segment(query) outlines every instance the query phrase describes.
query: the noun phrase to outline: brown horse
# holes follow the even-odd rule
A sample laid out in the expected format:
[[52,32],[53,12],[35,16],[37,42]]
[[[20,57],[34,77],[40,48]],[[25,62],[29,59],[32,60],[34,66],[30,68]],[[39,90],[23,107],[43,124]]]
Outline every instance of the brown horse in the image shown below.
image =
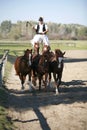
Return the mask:
[[49,70],[48,72],[49,68],[49,56],[48,58],[49,55],[45,52],[43,53],[41,54],[43,55],[38,54],[40,55],[36,55],[33,59],[32,57],[32,65],[33,75],[33,79],[32,77],[34,85],[36,85],[36,80],[38,76],[39,82],[39,90],[41,90],[41,81],[43,77],[44,74],[45,76],[45,83],[44,81],[45,85],[45,90],[47,86],[47,80],[48,74]]
[[26,75],[29,75],[29,81],[31,81],[31,72],[32,58],[32,48],[31,50],[27,49],[24,54],[25,55],[17,57],[16,62],[15,60],[14,66],[16,73],[16,75],[18,75],[21,81],[21,83],[22,87],[20,88],[24,89],[24,84],[26,77]]
[[62,74],[64,66],[64,64],[63,60],[65,52],[63,52],[59,49],[55,49],[55,52],[50,51],[50,47],[46,45],[45,45],[43,49],[43,53],[45,53],[46,55],[46,52],[49,57],[49,87],[51,84],[51,73],[53,73],[53,77],[55,82],[56,88],[56,94],[58,94],[59,90],[59,86],[61,83]]
[[63,60],[65,52],[63,52],[59,49],[57,49],[56,48],[55,53],[50,53],[50,61],[49,65],[50,63],[49,67],[50,65],[49,72],[49,85],[51,81],[51,73],[53,73],[53,77],[55,81],[56,87],[56,94],[58,94],[59,90],[59,86],[61,83],[62,74],[63,70],[64,64]]
[[[47,84],[48,80],[47,82],[49,71],[49,56],[47,52],[46,52],[42,53],[42,54],[39,61],[38,68],[38,70],[39,74],[38,72],[39,76],[39,91],[41,88],[41,80],[42,80],[45,82],[43,82],[45,86],[45,91],[47,88]],[[45,79],[43,80],[43,75]]]
[[34,46],[34,48],[32,56],[32,82],[34,86],[36,86],[36,82],[37,76],[36,77],[37,73],[38,72],[36,72],[39,61],[40,57],[39,50],[39,43],[35,43]]

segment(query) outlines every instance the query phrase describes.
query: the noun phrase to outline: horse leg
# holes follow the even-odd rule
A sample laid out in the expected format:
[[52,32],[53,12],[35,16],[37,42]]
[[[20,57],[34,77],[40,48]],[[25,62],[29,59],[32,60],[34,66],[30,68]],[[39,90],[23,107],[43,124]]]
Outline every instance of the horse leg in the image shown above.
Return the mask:
[[47,82],[48,74],[47,72],[45,75],[45,91],[47,89],[47,85],[48,81]]
[[21,75],[18,77],[20,77],[22,88],[21,86],[22,91],[24,88],[24,84],[26,77],[26,76]]
[[56,90],[56,95],[59,93],[58,86],[57,82],[56,73],[53,73],[54,80],[55,80],[56,89],[55,92]]
[[28,75],[29,80],[28,78],[29,84],[29,90],[32,91],[33,87],[32,89],[33,85],[31,81],[31,71]]
[[34,86],[36,86],[36,82],[37,78],[35,72],[35,70],[33,70],[32,75],[32,82]]
[[59,91],[59,87],[61,83],[62,73],[60,73],[56,76],[58,76],[57,79],[57,88]]
[[39,76],[39,92],[41,89],[41,82],[42,76]]
[[51,80],[52,78],[51,73],[49,73],[49,87],[52,88]]

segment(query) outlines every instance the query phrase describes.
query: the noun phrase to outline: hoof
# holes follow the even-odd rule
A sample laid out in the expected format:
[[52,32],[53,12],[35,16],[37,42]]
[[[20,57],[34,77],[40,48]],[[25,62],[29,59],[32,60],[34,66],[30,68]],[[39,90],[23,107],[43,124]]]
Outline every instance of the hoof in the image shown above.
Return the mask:
[[29,86],[29,92],[33,92],[34,90],[33,86]]
[[44,92],[47,92],[47,88],[44,88]]
[[56,92],[55,95],[59,95],[59,92]]
[[22,85],[21,90],[24,90],[24,86],[23,87]]
[[41,91],[41,88],[39,88],[39,91]]
[[58,95],[59,93],[58,89],[56,89],[56,91],[55,95]]

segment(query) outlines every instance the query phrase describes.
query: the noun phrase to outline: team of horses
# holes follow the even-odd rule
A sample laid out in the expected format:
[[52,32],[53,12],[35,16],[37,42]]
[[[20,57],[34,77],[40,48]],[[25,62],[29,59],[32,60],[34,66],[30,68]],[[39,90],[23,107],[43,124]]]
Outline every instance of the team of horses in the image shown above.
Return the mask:
[[25,51],[23,56],[21,56],[17,57],[16,62],[15,60],[14,66],[16,73],[16,75],[18,75],[21,81],[21,85],[22,87],[20,88],[24,89],[24,85],[27,74],[29,77],[29,85],[30,87],[34,86],[34,88],[37,84],[37,78],[39,82],[39,90],[41,90],[42,83],[42,81],[45,87],[45,90],[47,90],[48,84],[50,88],[51,87],[52,75],[53,73],[53,78],[55,83],[56,89],[55,87],[56,93],[57,95],[59,92],[59,86],[61,83],[62,74],[64,66],[64,62],[63,61],[65,52],[63,52],[59,49],[55,49],[55,52],[51,51],[50,47],[46,45],[44,45],[42,50],[42,54],[40,54],[39,49],[40,51],[39,44],[37,43],[35,43],[33,52],[32,49],[28,49]]

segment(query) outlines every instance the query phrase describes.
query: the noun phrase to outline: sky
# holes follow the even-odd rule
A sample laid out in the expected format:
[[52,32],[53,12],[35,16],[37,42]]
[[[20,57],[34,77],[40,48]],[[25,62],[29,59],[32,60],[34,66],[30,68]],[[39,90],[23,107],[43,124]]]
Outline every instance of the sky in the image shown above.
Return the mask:
[[41,16],[43,17],[45,22],[50,22],[66,24],[72,24],[70,23],[77,24],[86,25],[87,27],[87,0],[0,0],[0,23],[5,20],[11,20],[12,23],[17,23],[15,22],[22,20],[20,21],[25,21],[29,20],[38,21],[39,17]]

